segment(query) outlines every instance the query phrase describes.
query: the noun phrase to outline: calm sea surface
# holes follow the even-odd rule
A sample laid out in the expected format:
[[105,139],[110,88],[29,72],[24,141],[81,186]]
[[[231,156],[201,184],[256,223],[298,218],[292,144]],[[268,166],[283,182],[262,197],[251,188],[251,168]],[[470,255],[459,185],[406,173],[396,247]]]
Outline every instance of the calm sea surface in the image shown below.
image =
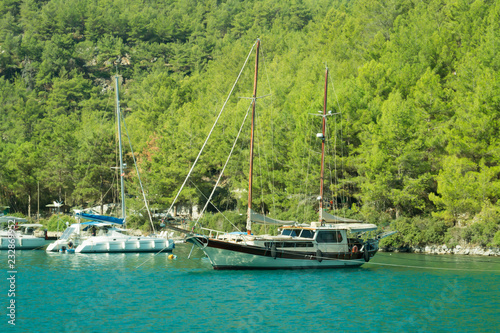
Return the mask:
[[180,243],[175,249],[176,259],[170,260],[167,254],[71,254],[49,253],[40,250],[16,252],[15,308],[16,326],[8,325],[9,288],[7,258],[7,251],[0,251],[3,274],[0,285],[2,300],[1,332],[268,332],[326,332],[341,331],[366,332],[498,332],[500,328],[500,258],[379,253],[370,263],[354,269],[287,271],[214,271],[201,251],[194,249],[191,259],[186,259],[192,246]]

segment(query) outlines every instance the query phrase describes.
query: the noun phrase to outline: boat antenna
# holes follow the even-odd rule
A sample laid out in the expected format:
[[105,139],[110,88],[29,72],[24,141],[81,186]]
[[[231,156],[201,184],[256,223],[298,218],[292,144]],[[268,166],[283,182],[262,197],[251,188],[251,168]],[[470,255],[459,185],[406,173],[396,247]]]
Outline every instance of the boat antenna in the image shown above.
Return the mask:
[[125,204],[124,183],[123,159],[122,152],[121,128],[121,122],[120,118],[121,118],[119,99],[119,89],[118,82],[119,78],[118,74],[115,75],[116,107],[117,122],[118,132],[119,150],[120,168],[121,193],[121,200],[122,216],[125,225],[126,214],[125,210]]
[[253,161],[254,139],[254,124],[257,93],[258,66],[260,42],[260,39],[257,39],[256,46],[255,72],[254,77],[254,83],[252,101],[251,127],[250,145],[249,176],[248,204],[247,221],[247,234],[250,235],[251,233],[251,220],[252,198],[252,181]]

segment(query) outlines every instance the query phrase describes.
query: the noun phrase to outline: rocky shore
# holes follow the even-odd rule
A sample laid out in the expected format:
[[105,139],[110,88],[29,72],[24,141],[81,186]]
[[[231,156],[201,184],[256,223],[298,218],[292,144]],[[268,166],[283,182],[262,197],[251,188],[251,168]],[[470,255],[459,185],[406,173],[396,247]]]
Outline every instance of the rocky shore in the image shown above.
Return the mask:
[[403,247],[397,248],[391,247],[381,248],[380,251],[385,252],[404,252],[415,253],[438,254],[446,254],[469,255],[496,256],[500,256],[500,248],[495,248],[475,246],[463,246],[459,245],[452,247],[447,247],[447,245],[428,245],[426,246],[419,246]]

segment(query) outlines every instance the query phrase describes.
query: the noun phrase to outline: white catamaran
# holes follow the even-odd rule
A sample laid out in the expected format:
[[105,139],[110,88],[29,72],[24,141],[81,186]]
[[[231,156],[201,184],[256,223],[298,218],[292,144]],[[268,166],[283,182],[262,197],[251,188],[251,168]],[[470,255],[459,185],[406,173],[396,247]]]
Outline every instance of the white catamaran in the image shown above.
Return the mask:
[[[68,251],[79,253],[98,253],[149,252],[172,251],[175,246],[174,241],[168,237],[167,233],[161,233],[157,236],[139,236],[129,235],[126,229],[120,228],[125,225],[126,215],[124,184],[124,177],[121,134],[121,117],[119,101],[118,80],[118,76],[115,76],[116,90],[117,120],[119,144],[120,171],[121,189],[121,210],[122,218],[117,218],[108,216],[80,213],[76,214],[77,217],[89,221],[70,225],[63,233],[59,239],[48,246],[47,251]],[[143,190],[143,194],[147,210],[152,224],[152,219]]]
[[[369,261],[378,251],[379,240],[395,232],[388,232],[371,239],[362,240],[363,233],[377,230],[376,225],[355,220],[338,217],[323,211],[323,186],[325,138],[327,87],[328,69],[325,74],[325,91],[322,133],[318,134],[322,141],[321,176],[319,217],[318,221],[305,224],[301,224],[291,221],[279,221],[257,213],[252,208],[252,181],[254,124],[255,108],[257,92],[257,78],[260,40],[256,41],[256,49],[255,72],[252,105],[252,122],[250,138],[250,160],[248,204],[247,217],[247,234],[218,232],[211,231],[209,235],[204,235],[186,231],[186,241],[202,249],[209,259],[214,269],[298,269],[321,268],[355,267]],[[266,235],[258,236],[251,233],[252,223],[276,225],[281,225],[279,235],[275,236]]]

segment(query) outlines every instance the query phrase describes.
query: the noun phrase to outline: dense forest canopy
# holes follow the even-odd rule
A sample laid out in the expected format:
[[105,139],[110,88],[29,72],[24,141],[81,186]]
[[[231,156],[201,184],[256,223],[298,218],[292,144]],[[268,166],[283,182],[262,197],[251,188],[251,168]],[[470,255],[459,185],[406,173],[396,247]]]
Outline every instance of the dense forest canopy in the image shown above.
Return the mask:
[[[120,101],[127,127],[124,136],[127,167],[127,194],[132,206],[141,209],[139,187],[128,142],[132,143],[147,194],[153,208],[168,208],[197,155],[253,43],[260,37],[262,45],[258,96],[270,95],[258,100],[254,194],[254,207],[277,217],[302,220],[315,219],[319,181],[320,142],[315,137],[320,130],[320,118],[309,115],[322,109],[322,91],[325,63],[330,69],[328,109],[341,114],[328,120],[326,196],[341,213],[400,230],[392,243],[410,245],[447,241],[500,245],[500,137],[500,5],[499,1],[441,0],[353,0],[167,1],[0,0],[0,205],[11,206],[11,211],[34,214],[38,199],[42,206],[55,200],[83,208],[117,200],[117,148],[114,90],[114,74],[120,75]],[[179,203],[203,204],[224,164],[247,109],[252,87],[253,66],[247,66],[186,189],[181,194]],[[248,165],[248,127],[247,123],[213,202],[220,210],[244,210]]]

